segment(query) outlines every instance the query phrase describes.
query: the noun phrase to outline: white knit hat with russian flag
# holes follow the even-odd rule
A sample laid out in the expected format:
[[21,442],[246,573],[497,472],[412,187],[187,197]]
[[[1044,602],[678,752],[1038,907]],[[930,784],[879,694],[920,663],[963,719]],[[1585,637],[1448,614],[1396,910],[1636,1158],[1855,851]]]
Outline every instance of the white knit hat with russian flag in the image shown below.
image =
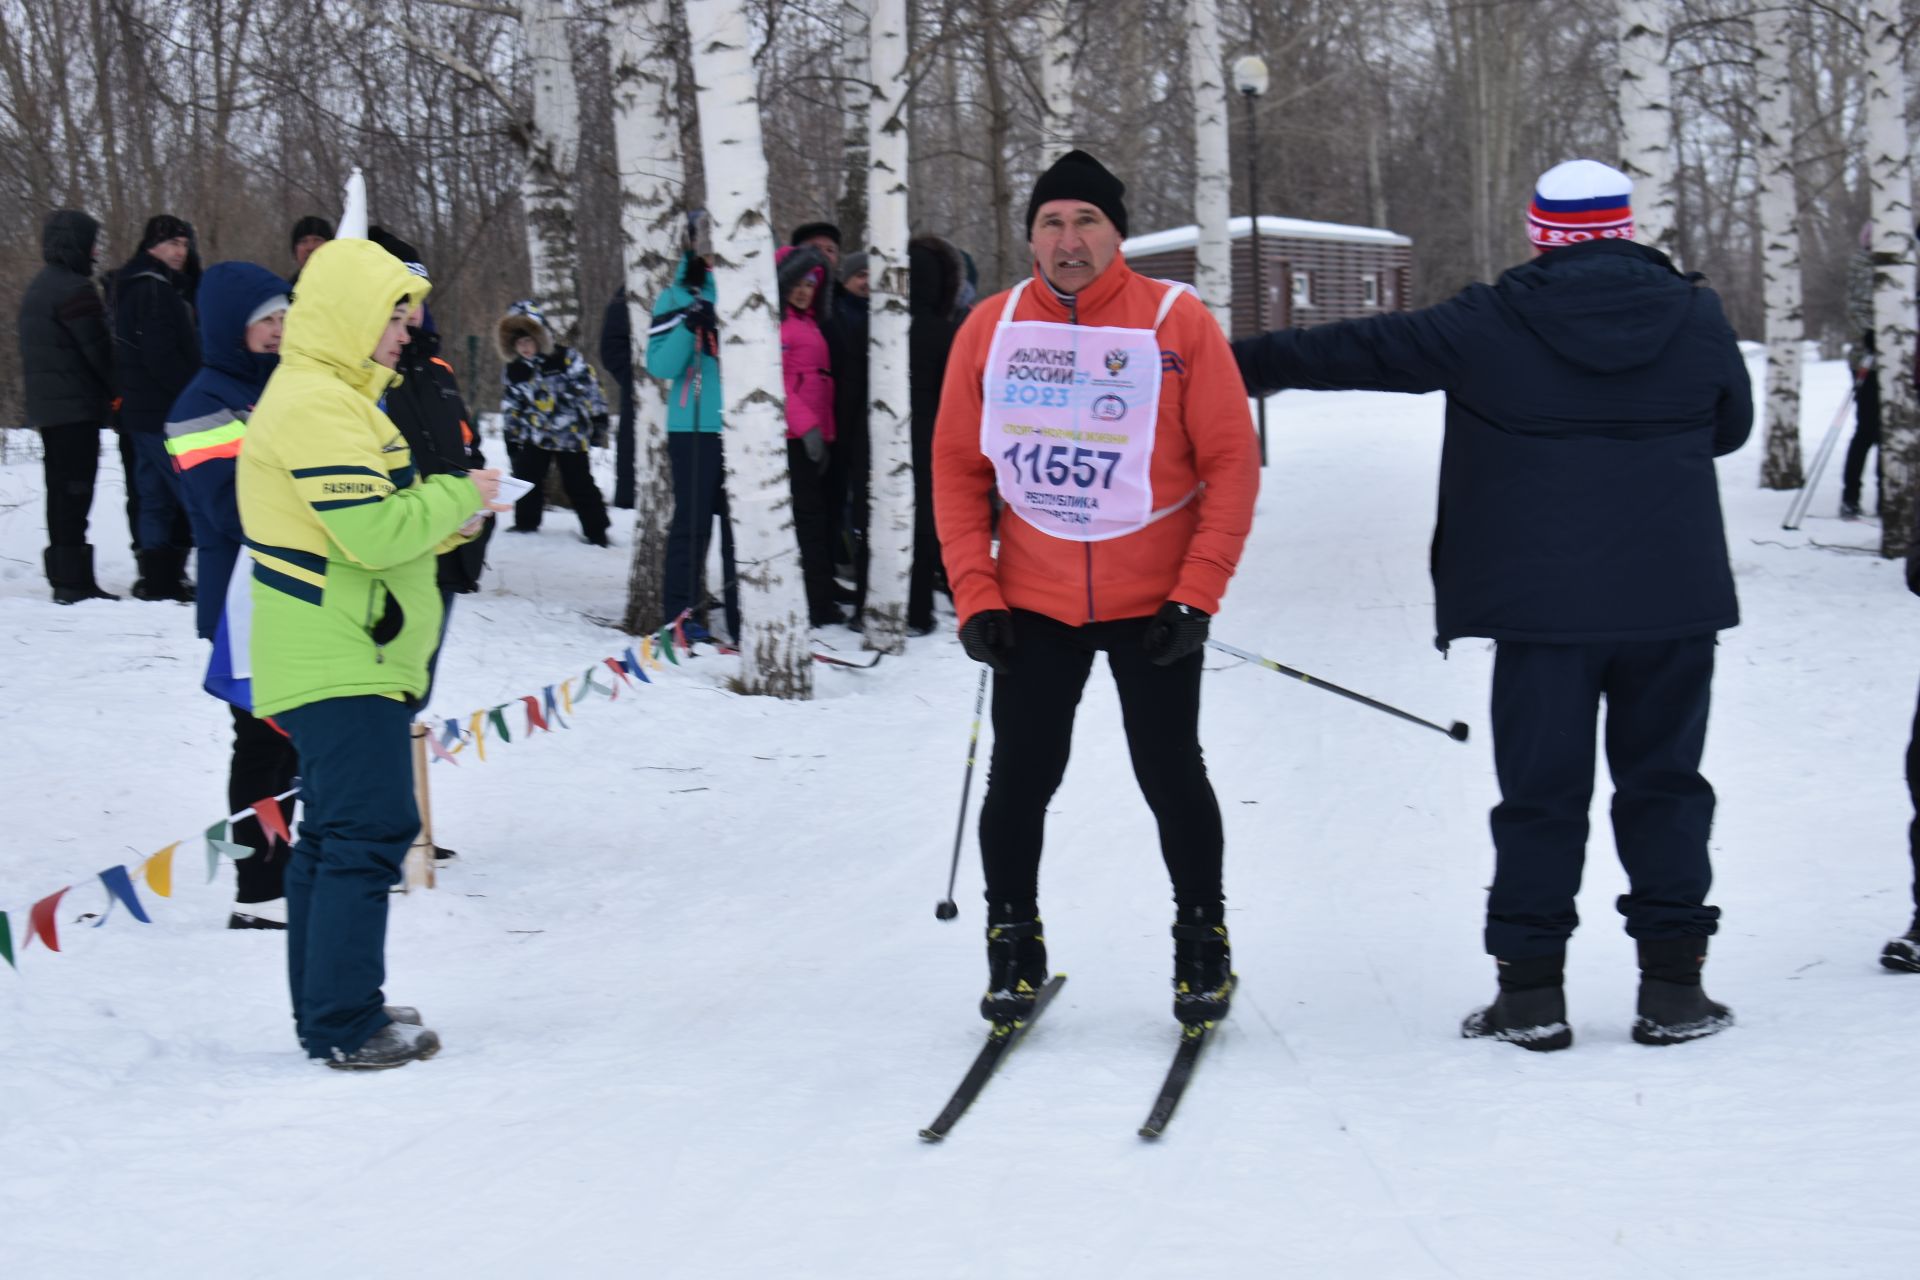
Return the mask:
[[1591,159],[1578,159],[1558,164],[1541,175],[1527,215],[1529,241],[1542,250],[1599,239],[1634,239],[1631,205],[1632,181],[1625,173]]

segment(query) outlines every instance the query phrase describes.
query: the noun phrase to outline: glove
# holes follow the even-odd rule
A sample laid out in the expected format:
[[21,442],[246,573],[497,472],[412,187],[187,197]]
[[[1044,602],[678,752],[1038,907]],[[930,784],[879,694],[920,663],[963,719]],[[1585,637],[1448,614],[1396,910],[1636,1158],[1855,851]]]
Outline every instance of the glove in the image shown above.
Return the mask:
[[682,312],[683,322],[689,330],[696,334],[717,335],[718,329],[718,319],[717,314],[711,302],[703,298],[688,305]]
[[969,658],[986,665],[997,674],[1006,675],[1010,668],[1010,655],[1015,646],[1011,612],[1003,609],[989,609],[977,613],[968,618],[961,628],[960,635],[963,648]]
[[1211,616],[1201,610],[1169,600],[1161,606],[1149,624],[1143,639],[1143,648],[1153,663],[1160,666],[1169,666],[1199,651],[1206,643]]
[[605,448],[608,440],[608,419],[606,415],[596,415],[591,420],[589,442],[592,448]]
[[819,472],[824,474],[828,466],[828,447],[821,428],[813,427],[804,432],[800,439],[809,460],[813,462]]

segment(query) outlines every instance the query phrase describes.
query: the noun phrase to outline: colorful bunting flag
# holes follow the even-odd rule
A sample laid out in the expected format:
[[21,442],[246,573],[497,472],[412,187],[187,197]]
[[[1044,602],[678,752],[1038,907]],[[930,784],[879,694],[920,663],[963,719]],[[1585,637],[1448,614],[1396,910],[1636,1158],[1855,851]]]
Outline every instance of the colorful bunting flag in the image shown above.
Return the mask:
[[559,723],[562,728],[569,727],[557,708],[555,686],[549,685],[543,689],[545,713],[546,717]]
[[249,806],[257,818],[263,831],[272,839],[283,845],[291,845],[291,836],[281,807],[277,798],[270,796]]
[[28,941],[34,936],[39,936],[50,950],[59,951],[55,913],[61,900],[69,890],[69,886],[36,902],[30,909]]
[[691,655],[692,645],[687,641],[684,624],[686,616],[684,612],[681,616],[675,619],[672,630],[674,637],[683,651],[685,651]]
[[0,957],[5,959],[10,968],[16,968],[14,957],[10,923],[7,915],[4,911],[0,911]]
[[511,704],[501,704],[492,708],[488,714],[488,720],[494,727],[504,742],[511,743],[511,737],[503,713],[505,706]]
[[[99,873],[99,878],[112,898],[124,903],[135,919],[142,923],[151,924],[151,920],[138,899],[125,865],[118,865]],[[108,915],[104,912],[93,927],[97,928],[104,924]]]
[[565,713],[569,715],[573,714],[573,703],[571,695],[571,678],[561,682],[560,689],[562,703]]
[[651,684],[651,679],[646,673],[644,665],[636,655],[634,648],[630,646],[624,651],[623,662],[628,671],[642,682]]
[[150,856],[144,863],[143,870],[145,879],[156,894],[163,897],[170,897],[172,893],[172,860],[180,842],[176,841]]
[[589,666],[582,677],[582,698],[591,693],[598,693],[611,698],[616,696],[614,691],[596,684],[595,679],[596,668]]
[[442,748],[448,751],[448,755],[457,755],[464,744],[462,732],[456,719],[449,718],[445,721],[441,744]]
[[551,732],[551,729],[542,715],[538,699],[532,695],[524,695],[521,700],[527,708],[527,727],[526,732],[530,736],[536,729]]
[[426,735],[426,741],[433,758],[432,762],[437,763],[443,760],[453,763],[457,766],[459,762],[452,753],[448,752],[442,744],[440,738],[429,731]]
[[675,666],[679,665],[679,659],[676,653],[673,639],[669,629],[663,628],[658,637],[658,647],[664,651],[667,660]]
[[485,712],[477,710],[472,714],[468,731],[475,746],[478,757],[482,763],[486,763],[485,744],[485,728],[484,724]]
[[217,876],[220,860],[224,857],[237,861],[253,855],[254,849],[225,839],[229,829],[229,820],[223,817],[205,831],[205,851],[207,863],[207,882],[211,883]]
[[604,660],[606,666],[614,672],[620,683],[632,688],[632,683],[626,667],[619,659],[609,657]]

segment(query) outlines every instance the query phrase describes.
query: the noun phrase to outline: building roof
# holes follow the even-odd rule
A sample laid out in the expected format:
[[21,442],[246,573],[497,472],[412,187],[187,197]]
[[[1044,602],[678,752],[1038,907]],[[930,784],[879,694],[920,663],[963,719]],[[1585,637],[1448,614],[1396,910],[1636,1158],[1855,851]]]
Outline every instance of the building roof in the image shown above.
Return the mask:
[[[1260,217],[1261,235],[1282,238],[1331,240],[1401,246],[1411,246],[1410,238],[1385,229],[1363,227],[1267,215]],[[1196,247],[1198,239],[1198,226],[1190,224],[1131,237],[1123,243],[1123,251],[1130,257]],[[1229,219],[1229,239],[1243,239],[1251,234],[1251,218],[1242,216]]]

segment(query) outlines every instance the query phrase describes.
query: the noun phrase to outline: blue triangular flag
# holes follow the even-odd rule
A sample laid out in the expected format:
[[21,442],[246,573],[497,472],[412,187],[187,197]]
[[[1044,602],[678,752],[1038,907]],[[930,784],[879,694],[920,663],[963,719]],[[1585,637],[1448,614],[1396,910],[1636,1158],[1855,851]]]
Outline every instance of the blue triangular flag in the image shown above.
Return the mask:
[[[117,865],[98,874],[99,878],[111,896],[124,903],[134,918],[142,923],[152,923],[139,900],[135,891],[128,872],[124,865]],[[99,923],[105,923],[104,913]]]

